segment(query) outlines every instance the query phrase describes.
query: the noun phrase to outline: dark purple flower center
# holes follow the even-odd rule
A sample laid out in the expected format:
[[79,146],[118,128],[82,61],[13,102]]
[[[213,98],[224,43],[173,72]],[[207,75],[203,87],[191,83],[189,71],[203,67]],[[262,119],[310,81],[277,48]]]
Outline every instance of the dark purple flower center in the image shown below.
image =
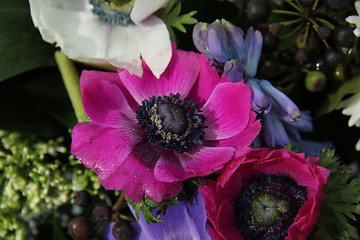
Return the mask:
[[140,125],[145,131],[150,142],[158,147],[169,150],[174,150],[180,153],[188,152],[194,148],[195,146],[203,143],[203,138],[205,134],[204,130],[207,126],[204,126],[205,116],[199,113],[197,101],[187,98],[180,100],[180,94],[170,94],[169,96],[157,97],[153,96],[149,100],[145,99],[142,104],[136,112],[136,117]]
[[237,220],[237,225],[240,229],[245,240],[271,240],[277,240],[284,239],[288,234],[288,229],[293,223],[301,207],[307,199],[305,187],[299,185],[292,179],[285,176],[265,175],[265,176],[255,179],[244,186],[241,190],[240,194],[236,200],[235,209]]

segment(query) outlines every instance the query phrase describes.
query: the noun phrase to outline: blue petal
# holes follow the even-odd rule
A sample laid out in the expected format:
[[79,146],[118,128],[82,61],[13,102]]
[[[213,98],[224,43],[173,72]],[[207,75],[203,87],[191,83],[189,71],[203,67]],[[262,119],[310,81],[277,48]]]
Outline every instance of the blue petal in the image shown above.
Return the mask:
[[260,114],[268,114],[268,113],[271,109],[272,105],[268,98],[262,90],[258,83],[258,81],[254,79],[251,79],[247,81],[247,84],[250,88],[252,95],[252,109],[256,112]]
[[241,81],[243,78],[244,67],[243,63],[240,60],[236,59],[232,59],[234,60],[227,61],[224,66],[224,72],[226,76],[229,81],[235,83]]
[[269,81],[265,80],[259,80],[258,82],[261,88],[270,100],[272,103],[272,107],[277,114],[283,119],[290,122],[298,121],[300,118],[300,111],[294,102],[283,93],[274,87],[272,85]]
[[278,117],[273,111],[271,111],[267,114],[262,116],[262,125],[263,135],[265,142],[267,146],[283,147],[284,145],[289,144],[290,140],[284,127],[281,120]]
[[204,54],[209,58],[207,59],[213,59],[208,50],[208,48],[206,45],[206,41],[205,41],[208,28],[209,24],[207,23],[199,22],[194,26],[192,35],[194,44],[198,51]]
[[302,141],[292,143],[292,148],[294,149],[298,149],[302,152],[304,152],[306,156],[319,156],[319,152],[326,147],[328,148],[332,148],[334,144],[330,142],[319,142],[306,140],[302,140]]
[[245,73],[248,78],[253,78],[256,76],[258,64],[261,54],[262,49],[263,41],[262,35],[260,31],[256,31],[251,27],[250,27],[245,37],[245,44],[247,51],[247,58],[245,62]]
[[209,25],[207,32],[206,41],[206,45],[208,48],[208,50],[213,57],[218,61],[224,63],[229,60],[231,56],[230,52],[228,48],[228,42],[227,35],[224,28],[221,24],[221,23],[217,21]]
[[238,59],[242,61],[243,63],[246,59],[247,55],[244,38],[244,33],[242,29],[223,19],[222,18],[221,23],[225,30],[227,34],[229,47],[231,52],[231,58],[234,59]]

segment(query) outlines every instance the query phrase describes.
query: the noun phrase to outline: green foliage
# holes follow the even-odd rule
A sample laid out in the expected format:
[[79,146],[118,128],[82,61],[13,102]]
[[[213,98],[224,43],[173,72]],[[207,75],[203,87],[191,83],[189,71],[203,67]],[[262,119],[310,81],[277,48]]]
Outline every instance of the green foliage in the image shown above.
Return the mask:
[[[167,209],[169,205],[177,206],[178,205],[178,201],[177,197],[159,202],[159,203],[153,201],[145,197],[140,203],[135,203],[129,199],[127,197],[126,200],[132,207],[135,211],[136,218],[139,220],[140,218],[140,211],[141,211],[145,218],[148,224],[153,223],[162,222],[164,221],[160,219],[161,215],[165,215]],[[156,210],[157,211],[153,214],[151,213],[155,211]]]
[[169,0],[169,1],[164,9],[160,11],[159,15],[163,20],[167,26],[167,27],[169,31],[171,40],[175,40],[176,39],[174,31],[172,28],[175,28],[184,33],[186,33],[186,28],[182,25],[187,24],[191,25],[197,23],[196,19],[191,16],[195,15],[198,11],[192,11],[186,14],[180,15],[181,9],[181,3],[177,0]]
[[337,108],[341,101],[344,96],[348,94],[352,94],[356,93],[360,91],[360,75],[356,76],[350,80],[344,83],[339,87],[340,86],[334,86],[330,92],[327,95],[318,113],[317,112],[318,117],[320,115],[329,113]]
[[41,37],[38,31],[33,24],[30,15],[29,4],[27,0],[1,0],[0,5],[0,82],[11,77],[30,70],[41,67],[55,65],[55,62],[53,58],[54,47],[44,42]]
[[338,158],[334,155],[336,150],[323,150],[320,154],[320,165],[332,171],[324,188],[324,199],[318,219],[311,235],[308,239],[321,240],[329,240],[352,239],[359,239],[358,233],[355,227],[350,224],[348,219],[356,220],[354,213],[360,214],[359,202],[360,200],[360,187],[356,180],[348,182],[351,174],[350,169],[346,166],[342,165],[338,162]]
[[41,140],[34,136],[25,136],[19,133],[0,130],[0,210],[0,239],[31,239],[31,233],[41,221],[37,220],[42,216],[50,213],[58,207],[70,200],[74,192],[84,189],[93,194],[97,194],[101,185],[93,171],[84,167],[79,161],[75,160],[73,156],[69,156],[67,150],[63,145],[64,138],[53,139],[46,141]]

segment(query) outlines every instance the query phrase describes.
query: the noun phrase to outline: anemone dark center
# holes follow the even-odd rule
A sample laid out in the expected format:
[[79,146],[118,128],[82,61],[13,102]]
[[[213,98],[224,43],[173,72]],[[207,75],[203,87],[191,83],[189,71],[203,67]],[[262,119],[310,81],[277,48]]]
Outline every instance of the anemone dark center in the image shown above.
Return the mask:
[[306,194],[306,189],[302,186],[298,185],[293,179],[284,176],[266,175],[250,182],[242,188],[240,194],[236,200],[235,211],[237,219],[237,225],[241,230],[244,239],[249,240],[260,240],[265,239],[277,240],[284,239],[288,234],[288,229],[294,221],[301,207],[307,199]]
[[130,19],[130,15],[134,5],[135,0],[89,0],[89,3],[93,6],[92,11],[95,15],[99,16],[100,20],[106,23],[112,24],[115,25],[127,25],[127,24]]
[[201,114],[199,114],[198,105],[194,100],[187,98],[181,100],[179,94],[170,94],[169,96],[157,97],[153,96],[148,100],[144,100],[139,108],[136,112],[136,117],[140,125],[145,131],[150,142],[158,147],[169,150],[174,150],[180,153],[187,152],[193,149],[195,146],[203,143],[203,138],[205,134],[204,130],[207,126],[204,126],[205,117]]

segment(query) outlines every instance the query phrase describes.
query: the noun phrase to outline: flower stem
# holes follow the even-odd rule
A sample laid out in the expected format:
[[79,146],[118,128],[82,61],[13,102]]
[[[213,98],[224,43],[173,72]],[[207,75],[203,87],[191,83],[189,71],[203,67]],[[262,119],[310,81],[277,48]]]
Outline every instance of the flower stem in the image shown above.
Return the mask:
[[285,0],[285,2],[286,2],[299,12],[302,12],[302,10],[295,4],[290,0]]
[[277,10],[272,10],[272,13],[281,14],[290,15],[302,17],[302,13],[301,15],[300,13],[286,10],[281,10],[275,9]]
[[281,22],[279,23],[285,26],[288,26],[299,22],[303,20],[301,18],[297,18],[297,19],[286,21]]
[[79,83],[79,77],[75,67],[73,63],[65,54],[58,50],[55,54],[55,59],[57,63],[58,67],[63,79],[64,84],[66,88],[74,110],[78,122],[82,122],[86,120],[87,116],[83,108],[82,104],[80,88]]
[[334,30],[335,26],[329,22],[322,18],[316,18],[317,21],[323,24],[323,25],[331,30]]

